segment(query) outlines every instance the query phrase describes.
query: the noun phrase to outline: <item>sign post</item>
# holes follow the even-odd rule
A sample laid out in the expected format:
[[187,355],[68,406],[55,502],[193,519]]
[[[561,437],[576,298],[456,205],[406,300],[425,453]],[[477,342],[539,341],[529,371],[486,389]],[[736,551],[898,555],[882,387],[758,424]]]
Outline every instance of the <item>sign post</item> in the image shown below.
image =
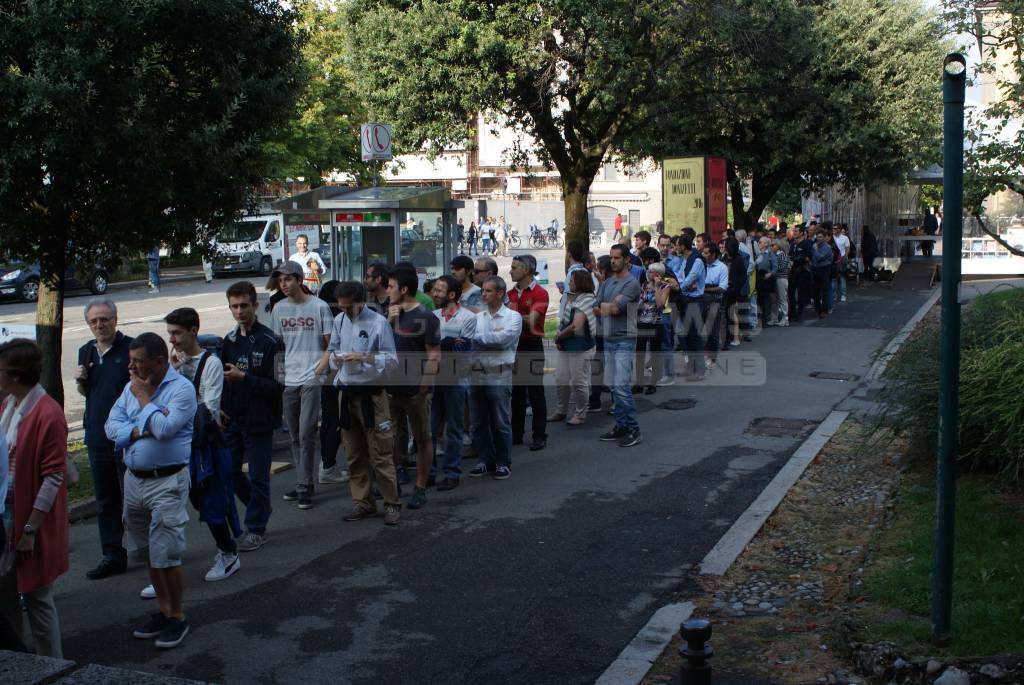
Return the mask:
[[381,123],[369,123],[361,125],[361,139],[362,161],[392,161],[392,126]]

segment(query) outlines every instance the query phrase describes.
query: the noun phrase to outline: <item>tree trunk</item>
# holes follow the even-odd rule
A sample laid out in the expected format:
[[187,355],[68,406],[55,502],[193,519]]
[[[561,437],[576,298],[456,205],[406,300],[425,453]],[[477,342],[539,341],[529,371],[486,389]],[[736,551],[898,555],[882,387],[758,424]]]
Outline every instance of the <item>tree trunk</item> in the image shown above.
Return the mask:
[[566,243],[571,240],[580,241],[584,247],[584,252],[589,251],[589,238],[588,201],[589,191],[593,178],[584,180],[577,176],[562,175],[562,190],[564,206],[564,215],[565,237]]
[[[64,397],[61,368],[64,294],[64,277],[66,266],[66,256],[63,250],[57,250],[43,259],[41,265],[41,280],[37,305],[36,328],[37,342],[42,351],[43,359],[41,384],[51,397],[64,406]],[[65,245],[65,241],[61,240],[56,244]]]

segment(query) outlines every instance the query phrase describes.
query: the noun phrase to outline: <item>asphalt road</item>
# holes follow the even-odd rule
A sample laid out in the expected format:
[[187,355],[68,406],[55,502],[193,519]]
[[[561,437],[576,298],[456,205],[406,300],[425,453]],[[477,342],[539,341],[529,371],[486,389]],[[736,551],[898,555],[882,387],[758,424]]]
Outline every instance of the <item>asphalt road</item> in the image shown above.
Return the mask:
[[[210,535],[193,519],[186,558],[186,609],[193,632],[179,648],[163,653],[130,633],[155,605],[137,598],[147,574],[138,563],[124,576],[95,583],[83,575],[100,557],[95,525],[88,521],[72,527],[72,569],[56,584],[66,658],[224,683],[583,683],[593,682],[660,605],[692,598],[688,574],[791,455],[804,435],[799,432],[773,437],[752,431],[753,420],[763,417],[804,420],[808,431],[857,388],[857,383],[812,378],[813,370],[864,376],[875,352],[918,308],[930,293],[875,284],[851,291],[851,297],[829,320],[769,331],[740,348],[749,360],[763,361],[764,376],[744,385],[675,385],[638,399],[644,444],[627,450],[596,440],[612,424],[611,417],[592,413],[585,428],[551,427],[549,448],[537,453],[515,449],[511,480],[465,479],[456,491],[430,494],[426,509],[404,512],[401,526],[386,530],[379,519],[343,524],[340,515],[350,507],[346,486],[323,486],[313,510],[301,511],[277,498],[265,548],[243,556],[240,573],[218,584],[202,581],[215,553]],[[290,471],[273,479],[275,498],[292,486]],[[671,410],[660,403],[685,397],[697,401],[692,409]],[[215,306],[212,293],[189,300],[196,306]],[[218,322],[226,322],[226,311],[209,310]],[[155,306],[142,294],[139,308]]]

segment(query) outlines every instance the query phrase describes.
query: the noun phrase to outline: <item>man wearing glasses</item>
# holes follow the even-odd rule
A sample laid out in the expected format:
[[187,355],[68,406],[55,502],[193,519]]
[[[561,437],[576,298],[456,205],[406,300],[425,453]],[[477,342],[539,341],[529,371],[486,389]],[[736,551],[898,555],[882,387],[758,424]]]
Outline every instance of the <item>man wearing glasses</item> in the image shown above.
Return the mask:
[[86,400],[83,424],[98,512],[97,520],[103,557],[99,564],[86,574],[88,579],[96,580],[125,572],[127,565],[127,554],[123,543],[122,504],[122,483],[125,469],[122,451],[115,450],[114,443],[105,435],[104,426],[111,409],[130,378],[128,368],[130,338],[117,331],[117,307],[111,299],[97,298],[89,301],[85,306],[84,317],[95,339],[79,348],[77,367],[74,372],[77,390]]

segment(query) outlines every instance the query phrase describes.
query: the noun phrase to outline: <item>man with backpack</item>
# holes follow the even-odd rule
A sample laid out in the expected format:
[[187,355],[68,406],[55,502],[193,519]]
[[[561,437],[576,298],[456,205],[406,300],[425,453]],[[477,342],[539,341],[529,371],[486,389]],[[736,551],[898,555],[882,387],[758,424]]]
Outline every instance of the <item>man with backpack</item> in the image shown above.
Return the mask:
[[[234,505],[230,459],[221,459],[216,450],[225,446],[219,428],[224,380],[224,370],[221,360],[213,353],[202,348],[197,341],[200,324],[199,314],[193,308],[180,308],[172,311],[164,319],[172,349],[169,361],[176,371],[190,381],[196,389],[198,406],[194,430],[195,438],[206,437],[208,441],[194,439],[191,469],[193,477],[190,499],[211,532],[218,549],[213,566],[204,578],[208,581],[220,581],[232,575],[241,567],[234,536],[241,533]],[[213,453],[208,460],[205,451],[208,447]]]

